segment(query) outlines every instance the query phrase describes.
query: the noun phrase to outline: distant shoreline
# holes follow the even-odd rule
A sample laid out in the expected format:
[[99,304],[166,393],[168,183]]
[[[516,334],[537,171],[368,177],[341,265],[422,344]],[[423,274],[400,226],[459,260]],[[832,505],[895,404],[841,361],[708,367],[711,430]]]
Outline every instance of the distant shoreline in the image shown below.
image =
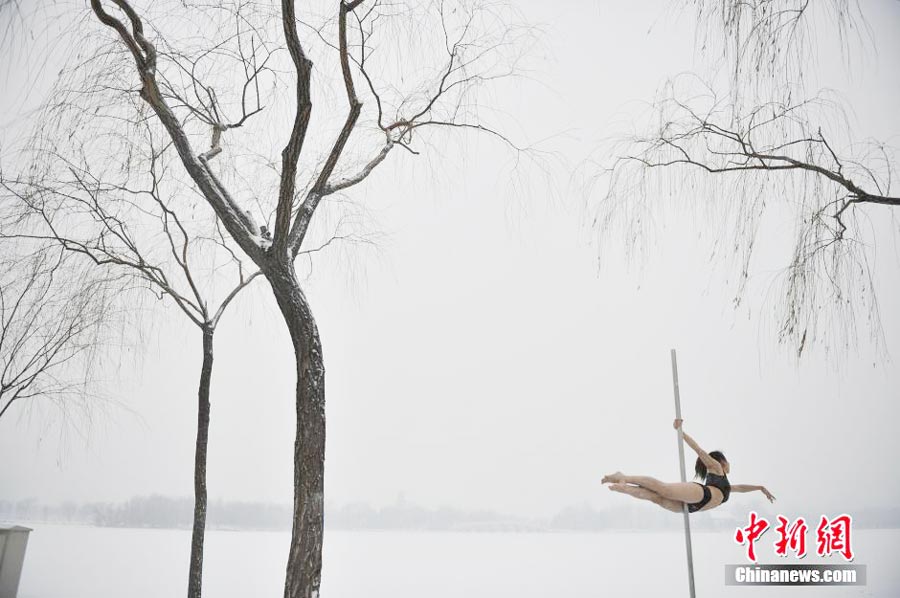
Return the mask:
[[[383,533],[400,532],[423,533],[490,534],[539,534],[558,535],[562,534],[653,533],[682,533],[681,525],[648,527],[614,527],[587,529],[570,528],[495,526],[491,525],[451,528],[401,527],[345,527],[325,524],[325,530],[329,532],[362,532]],[[103,529],[191,532],[191,526],[131,525],[103,525],[81,521],[65,521],[26,519],[12,519],[0,517],[0,523],[22,525],[27,527],[40,526],[58,526]],[[225,532],[290,533],[290,527],[276,528],[266,527],[207,526],[207,531]],[[854,529],[891,531],[900,529],[900,523],[886,525],[855,525]],[[693,526],[692,533],[714,533],[732,529],[732,526]]]
[[[549,517],[518,517],[486,509],[469,510],[446,507],[428,508],[399,500],[394,504],[378,507],[359,502],[341,505],[329,504],[325,506],[325,527],[330,530],[367,531],[446,531],[476,533],[550,533],[573,532],[596,533],[614,531],[677,531],[682,529],[682,516],[641,504],[627,505],[598,509],[586,503],[568,506]],[[0,500],[0,520],[16,523],[71,524],[108,528],[189,530],[193,520],[193,498],[151,495],[135,497],[120,503],[80,503],[42,504],[36,498],[17,501]],[[207,529],[229,531],[290,531],[292,514],[290,505],[269,503],[214,500],[208,504]],[[729,505],[720,509],[692,515],[691,526],[696,531],[733,531],[737,526],[744,525],[750,506]],[[880,507],[852,510],[854,529],[900,529],[900,507]],[[779,513],[777,509],[764,505],[754,510],[773,522]],[[819,512],[789,514],[793,516],[817,517]]]

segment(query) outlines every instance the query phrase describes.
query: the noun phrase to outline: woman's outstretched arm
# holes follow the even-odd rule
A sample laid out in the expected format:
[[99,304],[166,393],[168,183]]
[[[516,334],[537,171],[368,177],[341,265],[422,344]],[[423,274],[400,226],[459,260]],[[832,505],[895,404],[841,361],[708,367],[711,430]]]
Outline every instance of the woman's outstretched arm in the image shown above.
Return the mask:
[[758,485],[735,484],[731,486],[731,491],[734,492],[746,493],[756,491],[761,491],[766,497],[770,502],[774,502],[775,498],[764,486]]
[[[717,460],[713,458],[704,450],[682,429],[682,435],[685,442],[693,449],[704,464],[709,472],[718,475],[723,475],[724,473],[722,466]],[[682,419],[675,419],[673,426],[676,429],[682,428]]]

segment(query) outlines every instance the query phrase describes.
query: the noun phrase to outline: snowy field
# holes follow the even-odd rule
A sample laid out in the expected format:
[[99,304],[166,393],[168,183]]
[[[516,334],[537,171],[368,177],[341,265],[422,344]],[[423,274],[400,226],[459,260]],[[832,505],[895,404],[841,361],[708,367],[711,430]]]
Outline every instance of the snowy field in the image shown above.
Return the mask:
[[[647,597],[688,596],[683,536],[677,533],[613,532],[601,534],[471,533],[327,531],[326,535],[322,589],[324,598],[441,598],[514,596],[518,598],[626,596]],[[96,528],[75,526],[33,525],[19,593],[19,598],[156,598],[184,595],[189,547],[188,531]],[[864,587],[804,588],[725,587],[723,565],[745,563],[742,548],[732,542],[727,532],[697,533],[693,536],[698,596],[788,597],[900,596],[900,530],[854,530],[855,563],[867,565],[868,584]],[[282,581],[289,537],[287,533],[210,531],[207,536],[204,591],[211,598],[281,597]],[[768,537],[758,548],[761,562],[777,562]],[[803,562],[820,562],[816,557]]]

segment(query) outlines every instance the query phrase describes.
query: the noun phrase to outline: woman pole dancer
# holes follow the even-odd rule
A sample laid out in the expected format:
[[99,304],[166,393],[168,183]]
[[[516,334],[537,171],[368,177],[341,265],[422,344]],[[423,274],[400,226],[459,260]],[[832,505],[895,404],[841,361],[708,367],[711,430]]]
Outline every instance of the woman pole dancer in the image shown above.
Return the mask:
[[[712,509],[727,501],[731,492],[748,492],[760,490],[771,503],[776,499],[763,485],[731,485],[726,477],[730,470],[730,465],[722,452],[718,451],[707,453],[686,433],[682,432],[684,440],[698,455],[695,467],[696,476],[704,483],[690,482],[668,483],[646,476],[630,476],[617,472],[603,477],[602,484],[610,483],[609,490],[627,494],[636,498],[650,501],[672,512],[682,512],[685,503],[690,513]],[[681,428],[682,420],[676,419],[673,425],[675,429]]]

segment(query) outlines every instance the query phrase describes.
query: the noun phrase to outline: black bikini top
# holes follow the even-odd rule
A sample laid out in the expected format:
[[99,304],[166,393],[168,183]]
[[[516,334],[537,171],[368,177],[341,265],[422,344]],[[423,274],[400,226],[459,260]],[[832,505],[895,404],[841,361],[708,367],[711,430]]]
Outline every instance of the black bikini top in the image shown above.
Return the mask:
[[725,475],[720,476],[712,473],[708,473],[706,479],[706,484],[715,487],[721,491],[723,495],[723,503],[727,501],[729,497],[731,489],[730,483]]

